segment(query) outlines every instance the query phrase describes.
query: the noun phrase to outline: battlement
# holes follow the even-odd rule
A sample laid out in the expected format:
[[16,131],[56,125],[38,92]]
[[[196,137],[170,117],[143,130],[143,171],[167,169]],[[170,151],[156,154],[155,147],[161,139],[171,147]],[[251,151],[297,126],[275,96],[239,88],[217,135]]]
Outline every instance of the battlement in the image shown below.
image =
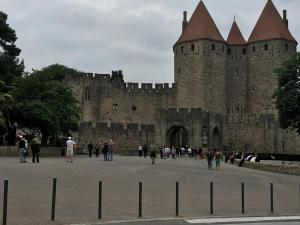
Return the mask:
[[156,84],[150,83],[134,83],[128,82],[130,83],[126,83],[126,89],[129,91],[141,91],[145,92],[146,91],[151,92],[155,92],[166,91],[173,90],[176,86],[175,82],[170,85],[169,83],[154,83]]
[[147,124],[127,123],[115,123],[99,122],[95,123],[91,122],[82,122],[80,125],[80,129],[84,129],[89,130],[95,129],[105,133],[110,133],[110,132],[114,133],[125,134],[137,134],[140,132],[154,132],[155,128],[154,130],[155,125],[153,124]]

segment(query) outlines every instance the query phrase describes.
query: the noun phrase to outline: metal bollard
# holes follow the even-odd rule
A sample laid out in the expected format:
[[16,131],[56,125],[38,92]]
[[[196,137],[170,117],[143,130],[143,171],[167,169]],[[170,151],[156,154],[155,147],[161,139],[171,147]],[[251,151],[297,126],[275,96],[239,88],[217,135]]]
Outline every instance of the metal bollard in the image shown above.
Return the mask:
[[99,188],[98,203],[98,219],[102,219],[102,181],[99,181]]
[[245,194],[244,189],[244,183],[242,183],[241,186],[241,193],[242,197],[241,195],[242,201],[242,212],[244,215],[245,211],[245,197],[244,192]]
[[6,225],[7,223],[7,210],[8,194],[8,180],[4,180],[4,191],[3,206],[3,220],[2,225]]
[[52,198],[52,202],[51,217],[51,221],[54,221],[55,219],[55,215],[56,199],[56,192],[57,178],[53,178],[53,185]]
[[179,182],[176,182],[176,216],[179,216]]
[[142,182],[139,182],[139,218],[143,217],[142,216]]
[[275,212],[274,211],[274,196],[273,183],[271,183],[270,186],[270,203],[271,213]]
[[213,215],[213,182],[211,182],[210,185],[210,214]]

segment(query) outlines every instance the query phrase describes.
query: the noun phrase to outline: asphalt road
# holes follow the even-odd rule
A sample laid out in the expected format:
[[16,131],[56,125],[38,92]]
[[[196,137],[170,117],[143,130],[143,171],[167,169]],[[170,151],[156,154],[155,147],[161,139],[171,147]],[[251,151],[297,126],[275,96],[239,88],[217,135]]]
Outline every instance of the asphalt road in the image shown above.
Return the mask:
[[[58,225],[82,223],[97,223],[98,189],[98,181],[103,180],[102,220],[104,223],[117,220],[133,220],[138,218],[138,182],[143,181],[143,219],[171,218],[175,216],[175,182],[179,181],[179,216],[184,218],[199,217],[206,217],[210,215],[209,206],[209,188],[210,182],[214,182],[214,215],[223,217],[241,215],[241,182],[245,182],[245,205],[246,215],[257,216],[266,216],[271,215],[270,210],[270,183],[274,182],[274,215],[290,214],[292,215],[300,213],[299,194],[299,177],[259,171],[223,164],[221,170],[208,170],[206,162],[192,159],[158,160],[155,165],[151,165],[150,158],[120,157],[116,156],[114,162],[104,162],[100,158],[76,157],[74,164],[66,163],[64,158],[41,158],[41,164],[28,163],[24,164],[19,163],[17,158],[0,158],[0,180],[9,179],[8,225],[42,225],[47,224]],[[57,189],[56,222],[50,224],[52,181],[53,176],[58,178]],[[2,209],[3,186],[0,182],[0,209]],[[2,219],[2,213],[0,213],[0,222]]]

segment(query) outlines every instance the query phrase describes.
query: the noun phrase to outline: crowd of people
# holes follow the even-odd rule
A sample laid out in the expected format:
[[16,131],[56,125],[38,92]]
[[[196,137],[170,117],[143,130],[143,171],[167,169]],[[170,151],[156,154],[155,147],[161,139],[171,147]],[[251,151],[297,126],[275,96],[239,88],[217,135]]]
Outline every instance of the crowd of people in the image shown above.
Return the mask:
[[[216,169],[220,169],[221,163],[223,159],[223,154],[215,149],[213,150],[203,151],[202,148],[184,146],[176,148],[174,147],[161,146],[144,144],[138,146],[139,157],[147,158],[148,153],[151,159],[153,165],[155,162],[159,155],[160,159],[170,159],[174,160],[179,158],[202,159],[207,160],[208,165],[208,169],[213,169],[213,162],[215,159],[215,165]],[[102,152],[104,161],[113,161],[114,145],[112,140],[108,140],[103,142],[97,142],[94,146],[91,141],[87,146],[89,157],[95,156],[96,157],[100,157],[100,152]],[[18,143],[19,151],[20,163],[27,163],[26,158],[28,155],[28,143],[26,139],[21,135]],[[73,139],[70,136],[66,142],[66,163],[73,163],[74,161],[73,157],[76,144]],[[35,137],[31,142],[30,146],[32,153],[32,162],[35,163],[35,162],[40,163],[40,150],[38,141]],[[231,163],[234,163],[234,159],[239,158],[245,161],[255,161],[258,159],[257,155],[247,155],[247,157],[234,152],[229,159]]]
[[103,154],[104,160],[105,161],[113,161],[114,145],[112,140],[108,140],[103,143],[101,142],[97,142],[94,146],[92,142],[90,142],[87,146],[89,157],[92,157],[94,152],[96,158],[100,156],[100,149]]

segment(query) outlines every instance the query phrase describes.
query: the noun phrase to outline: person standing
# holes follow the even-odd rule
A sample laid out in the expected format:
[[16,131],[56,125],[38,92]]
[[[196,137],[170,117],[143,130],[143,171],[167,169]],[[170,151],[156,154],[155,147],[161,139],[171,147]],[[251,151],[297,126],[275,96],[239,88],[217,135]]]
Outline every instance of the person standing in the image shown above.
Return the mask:
[[104,143],[103,152],[104,157],[104,161],[108,161],[108,156],[109,146],[109,142],[108,141]]
[[143,149],[144,154],[144,158],[146,158],[148,153],[148,148],[147,144],[144,144]]
[[113,157],[114,145],[112,140],[110,140],[109,143],[108,156],[108,160],[113,161]]
[[22,136],[19,137],[21,138],[18,144],[19,152],[20,163],[26,163],[26,142],[24,137]]
[[172,159],[175,159],[176,154],[176,150],[174,146],[173,146],[171,150]]
[[97,142],[95,146],[95,157],[99,157],[99,155],[101,143]]
[[31,143],[32,158],[32,162],[35,163],[35,160],[38,164],[39,162],[40,151],[39,144],[37,142],[37,140],[38,139],[34,138]]
[[221,161],[222,157],[221,153],[217,151],[215,155],[216,169],[220,169]]
[[213,158],[213,153],[210,151],[208,151],[207,155],[208,169],[211,170],[212,168],[212,164],[213,160],[214,156]]
[[92,142],[90,142],[87,147],[88,148],[89,156],[90,157],[92,157],[93,146]]
[[67,162],[73,163],[73,156],[74,152],[73,151],[75,150],[73,150],[75,146],[75,142],[73,141],[71,137],[69,137],[67,143],[66,141],[67,149],[67,159],[66,163]]
[[142,148],[141,143],[138,147],[139,157],[142,157]]

